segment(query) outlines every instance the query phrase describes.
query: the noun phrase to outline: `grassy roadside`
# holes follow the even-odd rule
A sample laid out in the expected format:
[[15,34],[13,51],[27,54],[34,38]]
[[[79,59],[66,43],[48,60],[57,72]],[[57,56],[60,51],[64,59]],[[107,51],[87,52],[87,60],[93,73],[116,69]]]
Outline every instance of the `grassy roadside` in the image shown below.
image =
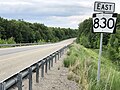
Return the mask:
[[79,82],[79,84],[81,88],[81,90],[120,90],[120,73],[119,68],[115,65],[108,59],[107,59],[104,57],[102,57],[101,62],[101,77],[99,85],[97,85],[96,80],[97,82],[96,78],[97,74],[97,67],[98,55],[94,50],[88,49],[78,44],[75,44],[75,43],[70,47],[70,51],[68,52],[68,56],[64,61],[64,65],[65,67],[69,67],[69,70],[68,79],[73,80],[75,80],[78,84]]

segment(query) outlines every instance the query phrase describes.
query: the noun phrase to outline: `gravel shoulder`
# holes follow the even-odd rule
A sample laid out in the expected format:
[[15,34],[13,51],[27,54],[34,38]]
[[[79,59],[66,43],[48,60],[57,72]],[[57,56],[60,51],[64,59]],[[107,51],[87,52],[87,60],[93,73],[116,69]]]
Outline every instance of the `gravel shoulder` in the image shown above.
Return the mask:
[[38,84],[34,83],[33,90],[79,90],[79,87],[77,83],[73,81],[68,80],[67,77],[68,72],[68,68],[65,68],[63,65],[63,59],[66,57],[64,56],[58,61],[57,61],[56,65],[54,62],[54,67],[49,71],[48,71],[47,75],[46,73],[44,78],[40,78],[40,82]]

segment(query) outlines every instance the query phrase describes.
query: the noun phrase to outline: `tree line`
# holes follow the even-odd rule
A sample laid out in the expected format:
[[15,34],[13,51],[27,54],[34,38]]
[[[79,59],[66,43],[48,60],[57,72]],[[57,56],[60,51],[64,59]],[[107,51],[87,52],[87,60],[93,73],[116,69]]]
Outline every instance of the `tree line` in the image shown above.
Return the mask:
[[[108,57],[114,62],[117,63],[119,63],[120,66],[120,14],[118,14],[117,19],[117,26],[116,33],[114,34],[104,33],[103,42],[103,53]],[[79,28],[78,33],[77,42],[83,45],[88,48],[97,49],[99,49],[100,41],[100,33],[92,33],[92,18],[90,18],[83,21],[83,22],[79,24]]]
[[33,23],[27,22],[21,19],[17,20],[11,20],[5,19],[1,17],[0,18],[0,43],[5,43],[3,42],[9,40],[10,42],[21,43],[27,43],[42,42],[55,42],[70,38],[76,37],[77,33],[77,29],[64,28],[56,27],[48,27],[43,24],[37,23]]

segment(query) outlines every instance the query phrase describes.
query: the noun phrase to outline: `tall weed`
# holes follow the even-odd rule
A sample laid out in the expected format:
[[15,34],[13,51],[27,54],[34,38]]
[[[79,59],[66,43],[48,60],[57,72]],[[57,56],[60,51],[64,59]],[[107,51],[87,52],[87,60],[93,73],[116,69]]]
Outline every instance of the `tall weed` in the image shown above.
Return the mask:
[[96,81],[97,73],[97,67],[98,59],[98,55],[94,50],[88,49],[78,44],[73,44],[70,48],[69,54],[67,58],[64,61],[64,66],[69,67],[70,72],[72,72],[73,76],[71,80],[75,80],[74,78],[80,79],[76,81],[78,82],[76,83],[79,83],[81,87],[82,90],[120,90],[120,72],[117,65],[113,64],[109,59],[107,59],[104,57],[101,58],[101,70],[100,75],[101,73],[100,80],[99,84],[97,84],[97,79]]

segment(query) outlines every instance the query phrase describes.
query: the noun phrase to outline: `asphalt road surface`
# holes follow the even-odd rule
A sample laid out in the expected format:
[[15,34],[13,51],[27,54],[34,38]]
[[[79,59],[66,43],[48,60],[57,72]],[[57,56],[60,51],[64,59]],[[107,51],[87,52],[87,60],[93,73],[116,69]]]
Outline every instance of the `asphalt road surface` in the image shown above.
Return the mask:
[[22,70],[27,67],[40,60],[52,53],[60,49],[65,46],[70,44],[71,43],[76,39],[74,38],[72,39],[70,39],[62,41],[58,43],[50,44],[41,45],[29,46],[18,47],[8,48],[0,48],[0,81],[2,81],[7,78]]

